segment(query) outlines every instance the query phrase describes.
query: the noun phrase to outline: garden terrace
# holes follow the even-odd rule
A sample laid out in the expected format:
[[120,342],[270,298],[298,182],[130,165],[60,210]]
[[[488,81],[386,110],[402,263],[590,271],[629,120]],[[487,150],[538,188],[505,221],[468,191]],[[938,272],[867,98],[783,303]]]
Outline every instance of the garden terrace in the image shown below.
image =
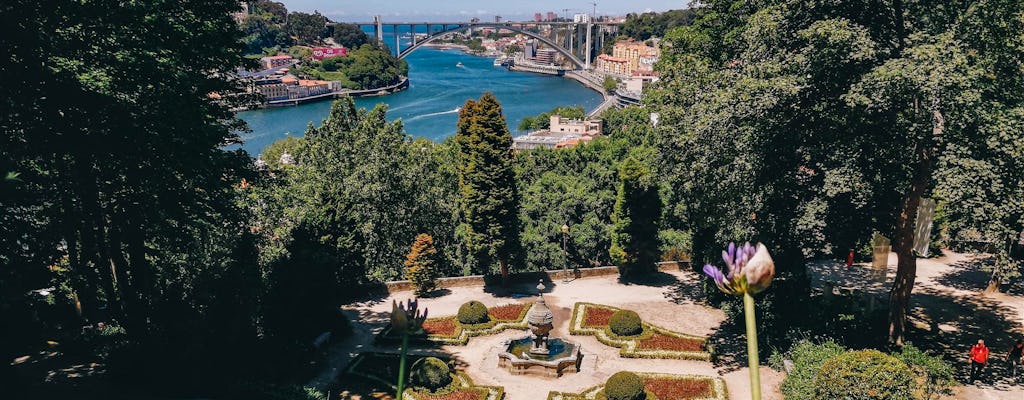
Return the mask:
[[[517,330],[523,330],[527,328],[525,318],[532,305],[525,303],[512,303],[487,308],[490,321],[478,324],[462,324],[455,315],[427,319],[423,324],[423,334],[411,337],[415,341],[460,345],[466,345],[471,337],[495,334],[508,329]],[[395,334],[389,325],[378,336],[378,340],[384,342],[395,342],[400,341],[401,337]]]
[[[641,372],[636,374],[642,379],[645,391],[657,400],[724,400],[729,399],[724,381],[722,378],[702,376],[647,373]],[[602,392],[605,385],[597,385],[578,393],[552,392],[548,394],[547,400],[592,400],[604,398]]]
[[583,302],[575,304],[570,327],[570,333],[574,335],[594,335],[602,344],[620,348],[621,356],[629,358],[652,358],[677,359],[710,360],[710,354],[705,350],[706,338],[672,331],[644,322],[642,333],[630,336],[620,336],[610,330],[609,321],[613,313],[621,309],[614,307]]

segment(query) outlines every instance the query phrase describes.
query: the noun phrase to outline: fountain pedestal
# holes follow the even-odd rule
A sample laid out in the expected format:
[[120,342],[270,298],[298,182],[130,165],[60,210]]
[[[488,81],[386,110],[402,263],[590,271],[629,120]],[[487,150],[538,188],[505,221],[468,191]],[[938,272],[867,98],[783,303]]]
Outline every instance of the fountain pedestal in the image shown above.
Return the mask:
[[581,359],[580,346],[575,343],[556,338],[550,338],[550,333],[553,329],[553,314],[546,304],[543,295],[544,286],[542,282],[537,287],[541,294],[535,303],[527,317],[528,326],[532,334],[526,337],[505,341],[503,345],[504,351],[499,354],[499,366],[508,368],[511,373],[516,374],[536,373],[554,377],[560,376],[565,372],[578,372]]

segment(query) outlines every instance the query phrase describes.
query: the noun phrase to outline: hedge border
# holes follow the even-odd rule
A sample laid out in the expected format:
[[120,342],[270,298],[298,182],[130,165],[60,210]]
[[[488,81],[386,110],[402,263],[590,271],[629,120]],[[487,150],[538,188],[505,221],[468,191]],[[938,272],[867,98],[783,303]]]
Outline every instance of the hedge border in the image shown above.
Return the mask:
[[[480,385],[475,384],[469,376],[463,372],[456,370],[453,374],[453,382],[447,387],[434,392],[429,392],[418,390],[413,387],[407,388],[403,397],[412,400],[417,400],[424,399],[430,396],[446,395],[458,390],[467,389],[480,393],[484,396],[477,400],[500,400],[504,399],[504,387]],[[362,372],[358,367],[369,355],[378,355],[397,356],[399,354],[378,352],[368,352],[366,353],[359,353],[349,364],[343,373],[360,378],[366,379],[386,385],[394,390],[397,390],[396,383],[371,373]]]
[[[703,380],[710,381],[714,397],[696,398],[692,398],[687,400],[728,400],[728,391],[724,380],[720,377],[715,377],[702,375],[680,374],[650,373],[634,372],[642,378],[647,379],[653,378],[658,379],[691,380]],[[546,400],[598,400],[602,391],[603,393],[604,384],[588,388],[580,392],[576,393],[550,391]],[[649,391],[647,400],[658,400]]]
[[[451,319],[456,326],[454,335],[440,335],[436,334],[420,335],[410,337],[413,341],[452,345],[467,345],[470,338],[495,334],[511,329],[516,330],[524,330],[528,328],[526,317],[532,308],[532,304],[524,303],[507,303],[487,308],[489,309],[521,304],[523,307],[517,319],[509,320],[493,320],[479,324],[461,324],[455,315],[430,318],[426,321],[435,321]],[[376,339],[378,342],[397,341],[402,339],[391,335],[392,330],[390,324],[378,334]]]
[[681,359],[710,361],[710,354],[706,351],[682,351],[660,350],[647,350],[639,349],[640,341],[650,338],[656,333],[681,339],[694,340],[702,342],[702,348],[706,348],[708,338],[668,330],[642,321],[643,330],[640,334],[632,336],[620,336],[613,333],[607,325],[600,328],[583,327],[587,308],[602,308],[614,311],[622,310],[618,308],[599,304],[583,302],[576,302],[574,308],[570,322],[569,331],[571,335],[592,335],[600,342],[608,346],[620,348],[620,356],[627,358],[672,359]]

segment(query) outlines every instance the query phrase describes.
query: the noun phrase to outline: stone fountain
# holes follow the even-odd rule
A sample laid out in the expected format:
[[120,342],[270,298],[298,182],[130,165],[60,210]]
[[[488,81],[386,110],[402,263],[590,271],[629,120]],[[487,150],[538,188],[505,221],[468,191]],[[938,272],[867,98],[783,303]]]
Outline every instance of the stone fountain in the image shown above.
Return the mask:
[[578,372],[581,359],[580,348],[578,344],[558,338],[551,338],[550,333],[553,329],[554,316],[552,312],[546,305],[543,293],[545,287],[542,280],[537,286],[539,296],[528,315],[526,320],[532,335],[503,342],[503,350],[499,355],[499,366],[508,368],[512,374],[537,374],[555,377],[560,376],[565,372]]

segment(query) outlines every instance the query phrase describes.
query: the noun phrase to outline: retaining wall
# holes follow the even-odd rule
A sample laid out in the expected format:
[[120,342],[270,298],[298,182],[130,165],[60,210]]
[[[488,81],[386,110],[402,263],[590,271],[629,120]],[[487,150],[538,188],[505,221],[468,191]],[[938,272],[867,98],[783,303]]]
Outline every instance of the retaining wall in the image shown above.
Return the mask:
[[[487,284],[493,284],[500,281],[500,276],[473,275],[471,276],[438,278],[437,283],[437,288],[446,288],[476,286],[483,286]],[[509,281],[513,283],[534,282],[539,280],[552,281],[565,278],[562,270],[551,270],[509,274]],[[603,267],[580,268],[575,276],[576,279],[582,278],[618,275],[617,266],[605,266]],[[683,268],[689,268],[690,260],[658,262],[658,271],[677,271]],[[384,284],[388,293],[413,290],[411,282],[407,280],[391,281]],[[574,270],[568,270],[570,277],[574,274]]]

